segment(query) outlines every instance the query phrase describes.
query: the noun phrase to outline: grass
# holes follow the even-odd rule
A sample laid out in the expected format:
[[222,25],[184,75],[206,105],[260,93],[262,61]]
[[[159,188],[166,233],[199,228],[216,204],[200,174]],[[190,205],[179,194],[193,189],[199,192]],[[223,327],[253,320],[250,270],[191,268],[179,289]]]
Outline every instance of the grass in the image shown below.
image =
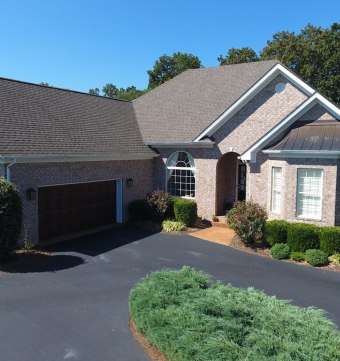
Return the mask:
[[145,335],[149,343],[157,347],[171,361],[230,361],[262,361],[266,360],[287,361],[340,361],[340,334],[333,323],[325,317],[322,310],[311,308],[304,309],[292,305],[287,301],[280,300],[253,289],[242,289],[216,282],[208,274],[185,267],[179,271],[166,270],[150,274],[131,291],[129,301],[131,317],[138,331]]

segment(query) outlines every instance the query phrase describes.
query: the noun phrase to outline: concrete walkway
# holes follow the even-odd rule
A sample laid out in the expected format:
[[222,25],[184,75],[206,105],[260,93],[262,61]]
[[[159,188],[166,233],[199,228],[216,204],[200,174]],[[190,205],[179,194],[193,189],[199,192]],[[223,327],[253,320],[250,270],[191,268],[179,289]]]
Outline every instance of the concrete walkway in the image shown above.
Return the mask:
[[195,237],[215,243],[224,245],[229,246],[231,241],[235,235],[234,231],[228,228],[220,227],[211,227],[202,230],[190,233],[189,235]]

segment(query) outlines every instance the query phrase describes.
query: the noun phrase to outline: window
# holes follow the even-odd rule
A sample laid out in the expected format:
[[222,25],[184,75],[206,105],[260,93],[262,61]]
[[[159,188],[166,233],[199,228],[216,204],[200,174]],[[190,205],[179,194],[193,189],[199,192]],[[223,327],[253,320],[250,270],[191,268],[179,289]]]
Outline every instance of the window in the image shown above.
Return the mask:
[[272,182],[271,203],[271,210],[273,213],[280,214],[281,212],[281,199],[282,179],[282,168],[278,167],[273,167],[272,170]]
[[319,169],[298,169],[297,199],[297,216],[300,217],[314,219],[321,219],[322,209],[322,181],[323,171]]
[[174,196],[189,197],[195,197],[195,165],[194,160],[192,156],[186,152],[176,152],[169,157],[167,164],[167,189],[170,194]]

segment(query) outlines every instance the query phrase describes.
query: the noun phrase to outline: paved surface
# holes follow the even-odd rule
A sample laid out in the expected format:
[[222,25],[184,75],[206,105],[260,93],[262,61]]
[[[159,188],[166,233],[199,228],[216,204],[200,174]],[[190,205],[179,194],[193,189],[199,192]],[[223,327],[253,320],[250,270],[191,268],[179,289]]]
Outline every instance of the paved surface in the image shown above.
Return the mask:
[[265,258],[236,250],[189,236],[179,236],[164,234],[151,235],[142,230],[131,227],[122,227],[53,247],[57,255],[63,256],[56,272],[36,269],[34,273],[0,275],[0,359],[6,361],[45,361],[66,360],[103,361],[132,361],[147,360],[145,354],[131,336],[127,325],[129,317],[127,301],[130,289],[144,276],[151,271],[168,267],[179,268],[186,264],[208,272],[227,283],[243,287],[251,286],[284,299],[293,299],[296,304],[303,306],[315,306],[326,309],[333,320],[340,326],[340,274],[318,270]]
[[203,239],[211,242],[220,244],[228,246],[230,245],[230,243],[235,235],[235,233],[232,229],[221,227],[220,227],[214,226],[216,227],[211,227],[190,233],[190,237],[191,236]]

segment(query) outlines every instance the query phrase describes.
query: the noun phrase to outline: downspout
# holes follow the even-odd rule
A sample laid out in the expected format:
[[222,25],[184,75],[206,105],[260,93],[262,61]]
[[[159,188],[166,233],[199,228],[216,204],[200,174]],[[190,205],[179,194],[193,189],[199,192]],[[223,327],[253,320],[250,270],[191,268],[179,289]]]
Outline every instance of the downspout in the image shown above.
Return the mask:
[[5,164],[5,179],[10,182],[11,181],[11,177],[10,168],[11,167],[15,164],[16,164],[16,159],[14,158],[13,157],[12,162],[13,163]]

